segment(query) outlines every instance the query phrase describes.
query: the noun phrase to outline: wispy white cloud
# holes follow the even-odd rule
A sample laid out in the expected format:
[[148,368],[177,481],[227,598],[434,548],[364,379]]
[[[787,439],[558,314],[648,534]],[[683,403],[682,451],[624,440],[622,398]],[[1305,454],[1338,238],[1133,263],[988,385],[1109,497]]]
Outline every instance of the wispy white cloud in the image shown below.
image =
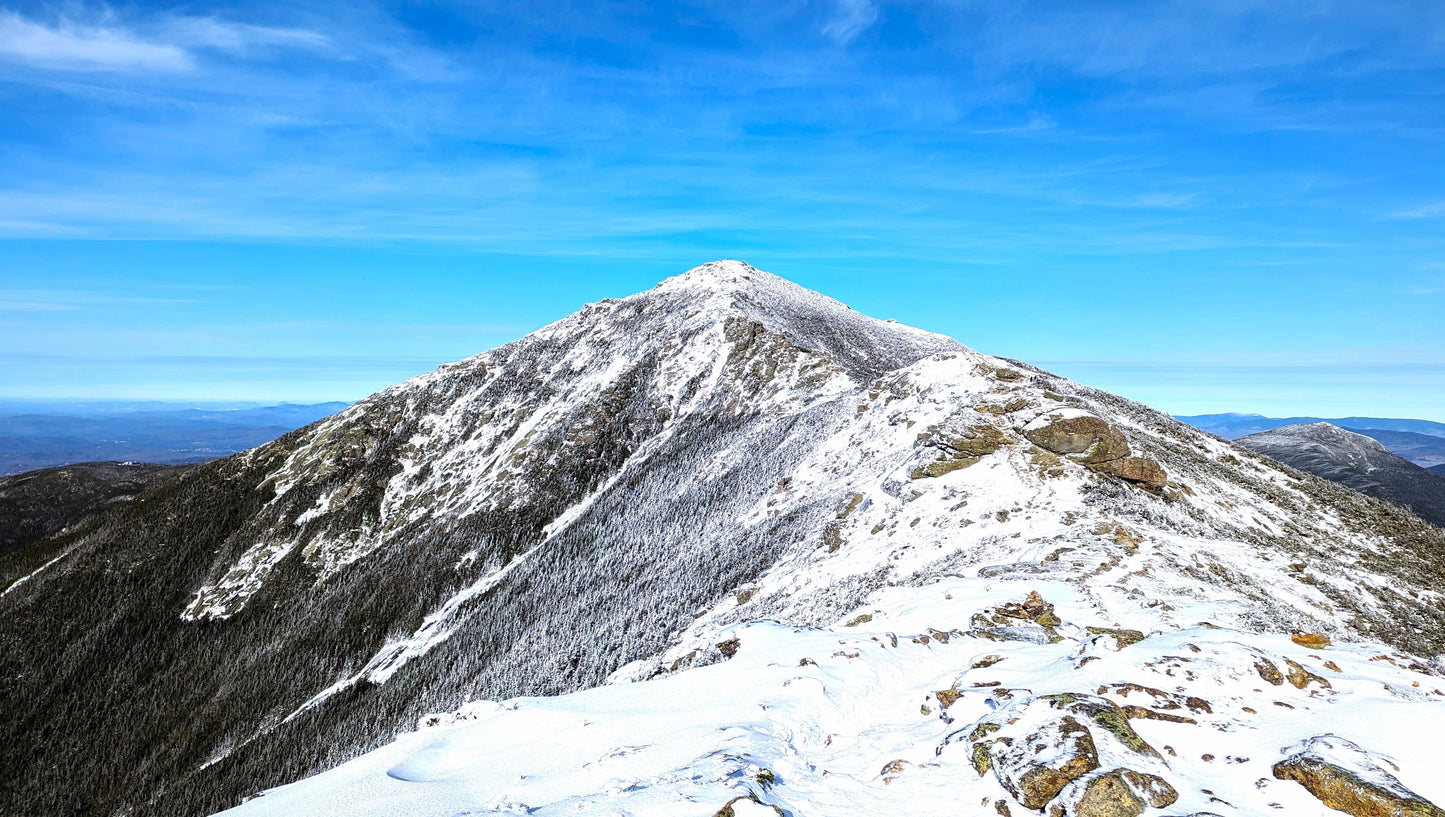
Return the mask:
[[0,12],[0,59],[51,69],[75,71],[186,71],[194,66],[192,55],[177,45],[149,41],[122,27],[102,24],[89,25],[63,20],[53,25],[46,25],[28,20],[13,12]]
[[1394,219],[1413,220],[1424,219],[1445,218],[1445,202],[1434,202],[1407,209],[1394,212],[1389,216]]
[[331,38],[321,33],[301,28],[264,26],[232,22],[212,17],[189,16],[168,18],[159,27],[165,38],[195,49],[207,48],[236,53],[244,53],[267,47],[287,47],[316,50],[330,49],[333,45]]
[[0,312],[46,312],[69,311],[76,309],[76,305],[64,303],[41,301],[15,300],[0,298]]
[[109,13],[87,22],[64,17],[52,23],[39,22],[8,11],[0,12],[0,60],[51,70],[75,72],[137,72],[170,73],[190,71],[198,65],[198,53],[209,50],[243,56],[268,48],[330,49],[333,41],[324,34],[299,28],[265,26],[232,22],[215,17],[169,15],[151,19],[141,28],[125,25]]
[[878,8],[874,0],[837,0],[834,16],[822,27],[822,34],[840,44],[847,44],[872,25],[878,17]]
[[172,298],[118,295],[108,293],[67,290],[0,290],[0,312],[67,312],[89,307],[111,308],[125,306],[167,304],[192,304],[200,301],[190,298]]

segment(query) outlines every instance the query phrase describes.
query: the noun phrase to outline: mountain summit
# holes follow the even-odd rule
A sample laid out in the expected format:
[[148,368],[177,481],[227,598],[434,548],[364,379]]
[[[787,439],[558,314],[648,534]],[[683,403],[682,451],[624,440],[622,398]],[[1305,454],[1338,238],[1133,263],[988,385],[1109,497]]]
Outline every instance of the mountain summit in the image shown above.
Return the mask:
[[1445,483],[1435,474],[1395,454],[1376,439],[1324,422],[1286,426],[1241,437],[1236,442],[1240,445],[1299,469],[1408,509],[1420,517],[1437,525],[1445,526]]
[[[1441,670],[1445,533],[1396,508],[1273,463],[1145,407],[911,327],[877,320],[738,261],[710,263],[629,298],[597,302],[520,340],[393,387],[273,443],[196,468],[53,537],[33,541],[0,560],[15,581],[0,595],[4,728],[0,811],[200,815],[356,757],[354,763],[247,803],[242,813],[748,813],[935,813],[971,797],[1079,816],[1100,797],[1187,810],[1256,814],[1281,801],[1295,814],[1324,813],[1321,803],[1271,763],[1328,755],[1358,772],[1376,753],[1393,754],[1402,780],[1418,787],[1434,783],[1409,756],[1408,730],[1381,723],[1445,725]],[[1351,748],[1316,742],[1324,719]]]

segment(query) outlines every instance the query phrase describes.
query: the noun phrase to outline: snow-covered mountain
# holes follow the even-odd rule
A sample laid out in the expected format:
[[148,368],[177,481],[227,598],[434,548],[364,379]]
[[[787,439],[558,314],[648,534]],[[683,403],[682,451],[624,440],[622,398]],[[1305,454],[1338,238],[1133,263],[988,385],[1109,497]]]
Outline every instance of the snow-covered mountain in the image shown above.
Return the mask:
[[1304,471],[1350,487],[1361,492],[1406,508],[1435,525],[1445,526],[1445,481],[1432,472],[1398,456],[1378,441],[1368,436],[1322,422],[1287,426],[1238,438],[1237,444]]
[[1207,415],[1175,416],[1181,421],[1228,439],[1236,439],[1243,436],[1285,426],[1325,422],[1357,432],[1391,432],[1428,437],[1445,438],[1445,423],[1414,419],[1363,417],[1357,416],[1338,418],[1304,417],[1274,418],[1252,413],[1228,413]]
[[1365,800],[1443,799],[1436,746],[1415,736],[1445,728],[1444,533],[1391,506],[1260,457],[1139,405],[894,322],[877,321],[740,262],[713,262],[627,299],[600,302],[518,341],[384,391],[332,417],[249,452],[204,466],[27,551],[29,573],[0,596],[3,728],[4,812],[201,814],[355,757],[349,764],[246,803],[238,814],[1028,814],[1326,814],[1344,789]]

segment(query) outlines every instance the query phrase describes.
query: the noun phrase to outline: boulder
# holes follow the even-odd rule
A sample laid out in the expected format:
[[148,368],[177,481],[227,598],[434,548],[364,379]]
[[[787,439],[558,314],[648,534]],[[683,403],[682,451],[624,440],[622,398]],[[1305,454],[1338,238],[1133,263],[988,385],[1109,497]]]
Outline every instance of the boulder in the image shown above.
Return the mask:
[[970,761],[981,776],[992,771],[1000,785],[1025,807],[1072,817],[1085,814],[1103,817],[1140,814],[1146,805],[1159,808],[1172,804],[1179,796],[1171,784],[1155,774],[1119,767],[1100,774],[1100,759],[1119,758],[1124,750],[1134,754],[1142,768],[1164,769],[1161,757],[1129,726],[1124,711],[1103,697],[1084,694],[1021,696],[995,694],[999,701],[1009,702],[972,724],[950,735],[938,751],[959,742],[968,746]]
[[1105,773],[1086,777],[1068,787],[1049,808],[1050,817],[1139,817],[1147,807],[1162,808],[1174,803],[1178,797],[1177,791],[1166,781],[1155,775],[1120,767]]
[[1314,737],[1296,746],[1286,759],[1274,765],[1273,773],[1276,778],[1296,781],[1330,808],[1358,817],[1445,817],[1445,810],[1417,795],[1381,766],[1370,754],[1354,743],[1334,735],[1329,734]]
[[912,471],[909,478],[916,479],[942,476],[953,471],[975,464],[983,457],[994,452],[1007,443],[1007,436],[1001,431],[989,425],[975,425],[955,434],[934,428],[918,436],[920,444],[937,450],[943,458],[922,464]]
[[1096,726],[1105,730],[1117,740],[1119,744],[1134,752],[1156,758],[1163,757],[1133,729],[1125,712],[1115,704],[1107,699],[1094,695],[1071,693],[1061,693],[1043,696],[1039,700],[1048,702],[1052,707],[1086,718]]
[[1056,628],[1062,625],[1062,621],[1055,615],[1053,605],[1045,600],[1034,590],[1021,602],[1008,602],[1002,605],[976,613],[971,620],[973,635],[992,639],[1015,640],[1034,640],[1029,634],[1043,636],[1037,640],[1052,643],[1062,640]]
[[1091,465],[1112,461],[1128,456],[1130,450],[1124,435],[1116,428],[1097,416],[1075,409],[1063,409],[1041,416],[1025,426],[1023,433],[1026,438],[1039,447],[1056,454],[1066,455],[1078,462]]
[[1051,808],[1051,817],[1138,817],[1144,813],[1145,801],[1125,780],[1121,770],[1115,770],[1106,774],[1094,777],[1082,784],[1082,791]]
[[714,817],[785,817],[785,813],[777,806],[760,803],[754,796],[741,796],[731,800],[715,813]]
[[1044,724],[1021,739],[994,751],[992,767],[999,782],[1025,807],[1036,810],[1041,809],[1072,781],[1098,768],[1098,754],[1089,730],[1071,716]]
[[1131,788],[1145,800],[1151,808],[1161,808],[1171,805],[1178,799],[1178,794],[1172,785],[1159,776],[1125,768],[1118,771]]
[[1287,668],[1286,679],[1294,686],[1299,689],[1305,689],[1310,683],[1315,683],[1327,689],[1331,688],[1330,682],[1323,678],[1306,670],[1302,665],[1286,657],[1285,661]]
[[1139,483],[1153,490],[1161,490],[1167,485],[1167,473],[1158,462],[1150,458],[1129,456],[1093,465],[1094,470],[1114,475],[1131,482]]

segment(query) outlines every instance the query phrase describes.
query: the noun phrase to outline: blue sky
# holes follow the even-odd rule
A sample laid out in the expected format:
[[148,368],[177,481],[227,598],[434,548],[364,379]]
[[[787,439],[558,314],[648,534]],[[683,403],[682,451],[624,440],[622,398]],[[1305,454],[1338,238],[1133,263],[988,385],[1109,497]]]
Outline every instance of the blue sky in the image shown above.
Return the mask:
[[1445,417],[1445,5],[1431,1],[986,2],[476,3],[5,4],[0,0],[0,397],[345,400],[512,339],[601,297],[627,295],[706,260],[734,256],[835,296],[862,311],[944,332],[987,352],[1020,358],[1181,414],[1234,410],[1289,414]]

